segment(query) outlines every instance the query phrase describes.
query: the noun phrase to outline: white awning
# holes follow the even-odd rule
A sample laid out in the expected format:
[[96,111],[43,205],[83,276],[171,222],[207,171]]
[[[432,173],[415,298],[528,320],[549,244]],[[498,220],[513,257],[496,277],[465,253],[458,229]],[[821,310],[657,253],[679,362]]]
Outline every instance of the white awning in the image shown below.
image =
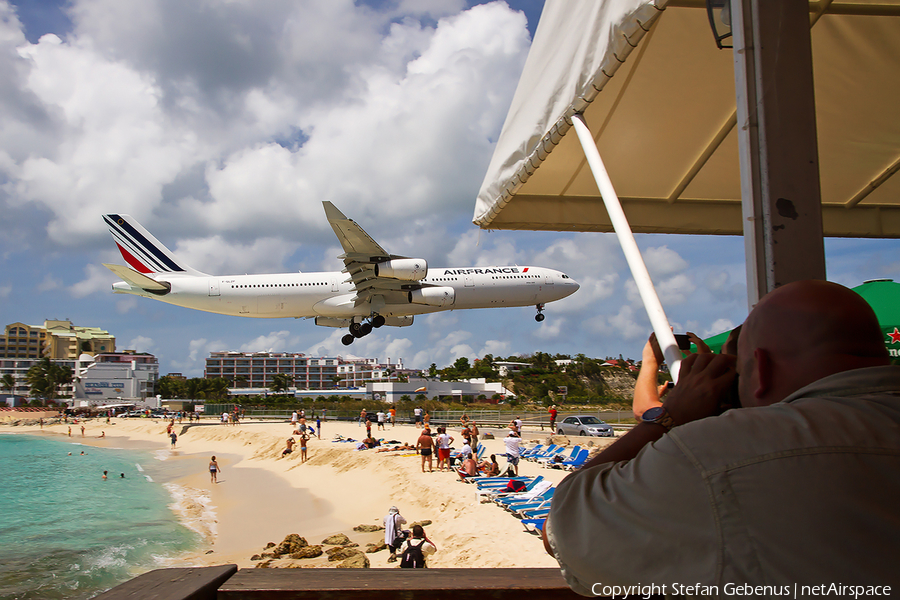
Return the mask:
[[[741,187],[735,112],[733,52],[716,48],[702,0],[547,0],[524,70],[475,205],[473,222],[485,229],[612,231],[611,224],[575,134],[567,135],[572,114],[584,113],[634,232],[742,235]],[[900,0],[810,2],[823,224],[826,237],[900,237],[900,150],[900,116],[896,113],[900,90]]]

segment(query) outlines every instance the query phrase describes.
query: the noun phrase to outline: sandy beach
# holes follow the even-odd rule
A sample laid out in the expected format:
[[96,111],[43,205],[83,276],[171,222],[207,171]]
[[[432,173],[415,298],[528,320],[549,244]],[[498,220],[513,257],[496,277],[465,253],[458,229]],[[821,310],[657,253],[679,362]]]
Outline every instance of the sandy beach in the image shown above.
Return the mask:
[[[314,545],[330,535],[342,532],[362,547],[383,540],[383,532],[359,533],[352,528],[361,524],[380,525],[390,506],[397,506],[408,522],[432,521],[425,529],[439,551],[429,559],[429,567],[556,567],[556,561],[544,553],[539,537],[526,531],[518,519],[494,504],[479,502],[473,485],[462,483],[455,473],[420,472],[420,457],[412,452],[357,451],[353,443],[333,443],[335,434],[359,440],[365,437],[365,429],[355,423],[329,421],[323,426],[322,439],[309,440],[309,460],[302,464],[299,449],[286,457],[281,456],[293,428],[288,422],[246,420],[237,426],[221,425],[210,419],[188,427],[187,422],[174,424],[178,439],[176,448],[171,450],[165,420],[135,418],[87,421],[84,439],[78,425],[72,426],[72,441],[92,446],[149,448],[164,465],[156,465],[154,470],[171,473],[166,485],[177,499],[172,506],[185,523],[202,535],[205,543],[199,551],[178,561],[181,566],[233,563],[244,569],[259,564],[250,557],[263,551],[268,542],[280,543],[287,534],[298,534]],[[414,444],[421,430],[409,425],[388,426],[384,432],[373,429],[373,437]],[[567,473],[522,460],[519,474],[543,476],[556,484]],[[497,439],[482,440],[489,454],[496,453],[502,470],[505,466],[503,438],[506,430],[482,428],[482,434],[492,432]],[[218,484],[211,484],[207,466],[212,455],[216,455],[222,471]],[[366,555],[373,567],[389,567],[387,550]],[[67,436],[68,424],[45,425],[42,434]],[[527,446],[546,440],[547,433],[525,431]],[[323,557],[299,561],[303,566],[335,566]],[[9,427],[8,432],[41,433],[39,426]],[[458,427],[448,430],[456,439],[454,447],[462,446]],[[608,445],[610,438],[593,438],[594,445]]]

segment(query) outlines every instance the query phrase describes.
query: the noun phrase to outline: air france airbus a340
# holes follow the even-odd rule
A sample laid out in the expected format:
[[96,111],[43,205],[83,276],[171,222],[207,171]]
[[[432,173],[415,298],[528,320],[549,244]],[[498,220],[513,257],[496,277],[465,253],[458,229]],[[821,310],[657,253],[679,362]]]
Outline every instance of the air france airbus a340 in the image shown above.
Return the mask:
[[543,304],[567,297],[579,288],[578,284],[562,272],[545,268],[512,266],[429,269],[425,260],[389,254],[358,225],[326,200],[324,207],[328,219],[344,249],[342,271],[329,272],[215,276],[202,273],[186,265],[129,215],[107,214],[104,219],[125,261],[130,266],[104,264],[124,281],[113,284],[113,292],[141,296],[188,308],[221,314],[261,318],[314,318],[317,325],[350,329],[341,341],[346,345],[384,325],[401,327],[411,325],[415,315],[450,310],[536,305],[536,321],[543,321]]

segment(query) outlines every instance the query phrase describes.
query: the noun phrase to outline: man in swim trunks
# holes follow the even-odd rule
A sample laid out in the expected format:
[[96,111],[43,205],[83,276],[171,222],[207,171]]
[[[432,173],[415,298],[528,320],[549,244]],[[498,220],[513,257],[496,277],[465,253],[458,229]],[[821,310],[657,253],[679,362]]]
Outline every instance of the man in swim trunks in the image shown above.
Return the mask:
[[421,467],[423,474],[426,459],[429,467],[429,472],[432,472],[432,456],[434,448],[434,440],[432,439],[430,431],[426,428],[417,440],[416,448],[419,452],[421,456]]

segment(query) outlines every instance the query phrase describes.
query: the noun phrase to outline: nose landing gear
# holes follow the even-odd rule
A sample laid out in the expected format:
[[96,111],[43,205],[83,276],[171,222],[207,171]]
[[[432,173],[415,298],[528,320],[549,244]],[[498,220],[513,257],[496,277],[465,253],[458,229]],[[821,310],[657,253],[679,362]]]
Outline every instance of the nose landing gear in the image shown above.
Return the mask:
[[540,322],[541,322],[545,319],[545,315],[543,314],[544,304],[542,303],[536,305],[537,313],[535,316],[535,321]]

